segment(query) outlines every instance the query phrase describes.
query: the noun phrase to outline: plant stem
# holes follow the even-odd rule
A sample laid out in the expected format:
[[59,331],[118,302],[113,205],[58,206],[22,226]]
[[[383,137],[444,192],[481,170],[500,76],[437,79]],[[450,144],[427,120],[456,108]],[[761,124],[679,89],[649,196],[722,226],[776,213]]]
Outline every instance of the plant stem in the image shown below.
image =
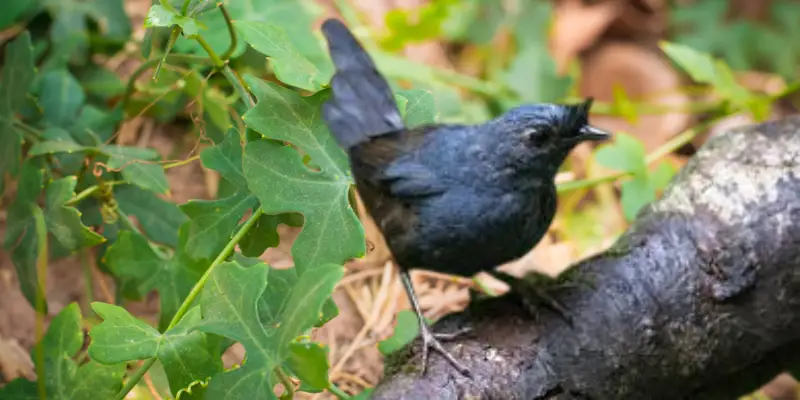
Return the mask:
[[32,209],[35,222],[35,228],[37,243],[37,258],[36,265],[38,285],[35,296],[36,309],[35,332],[36,340],[35,353],[37,378],[37,388],[40,400],[45,400],[47,396],[45,384],[47,380],[46,375],[44,359],[44,348],[43,339],[44,335],[45,301],[46,278],[48,259],[47,227],[43,211],[37,206],[33,206]]
[[[164,61],[160,59],[149,59],[142,63],[132,74],[129,79],[123,99],[123,109],[126,108],[135,89],[136,80],[144,73],[151,68],[160,64]],[[188,63],[211,64],[210,58],[194,55],[174,54],[170,54],[166,57],[166,61],[171,63],[180,62]]]
[[340,399],[349,399],[352,397],[339,388],[334,384],[330,383],[329,387],[326,389]]
[[166,61],[169,54],[171,50],[181,33],[181,29],[179,25],[175,25],[172,29],[164,54],[161,59],[158,63],[155,71],[152,78],[155,82],[160,71],[162,66]]
[[188,8],[191,2],[191,0],[184,0],[184,2],[181,9],[181,15],[185,16],[188,10]]
[[223,76],[227,79],[241,99],[246,105],[248,109],[255,107],[255,102],[252,97],[248,89],[246,84],[240,75],[234,70],[227,65],[226,65],[222,70]]
[[90,260],[89,249],[86,249],[80,253],[80,256],[83,269],[85,283],[86,295],[86,307],[88,315],[93,315],[93,311],[90,305],[94,300],[93,286],[92,265],[90,264]]
[[289,377],[283,370],[280,366],[275,367],[275,372],[284,388],[286,393],[280,397],[284,397],[292,399],[295,391],[294,385]]
[[[230,240],[194,286],[173,317],[165,331],[168,331],[174,327],[188,311],[194,301],[199,295],[201,291],[211,274],[218,265],[222,264],[238,243],[253,226],[263,213],[262,209],[258,208],[249,218],[242,227]],[[145,361],[141,368],[134,373],[123,388],[118,394],[116,400],[123,400],[130,391],[143,376],[156,360],[154,357]]]
[[227,61],[231,56],[236,49],[238,42],[238,38],[230,16],[223,2],[219,2],[218,6],[223,15],[227,27],[231,42],[228,48],[220,57],[223,61]]
[[211,47],[209,43],[201,36],[197,34],[194,38],[208,54],[210,59],[211,59],[212,63],[217,69],[221,69],[225,66],[225,62],[221,59]]
[[[100,185],[94,185],[85,189],[76,195],[71,199],[64,204],[68,206],[73,205],[79,202],[92,195],[96,192],[101,189]],[[128,181],[120,180],[116,180],[114,181],[108,181],[103,183],[104,186],[112,186],[120,184],[124,184]]]
[[196,155],[183,160],[181,160],[170,163],[163,165],[163,167],[165,170],[185,165],[190,163],[196,160],[200,159],[200,155]]
[[115,398],[115,400],[124,400],[127,395],[140,380],[149,369],[153,365],[158,358],[154,357],[149,359],[145,360],[141,367],[132,375],[130,377],[122,389]]

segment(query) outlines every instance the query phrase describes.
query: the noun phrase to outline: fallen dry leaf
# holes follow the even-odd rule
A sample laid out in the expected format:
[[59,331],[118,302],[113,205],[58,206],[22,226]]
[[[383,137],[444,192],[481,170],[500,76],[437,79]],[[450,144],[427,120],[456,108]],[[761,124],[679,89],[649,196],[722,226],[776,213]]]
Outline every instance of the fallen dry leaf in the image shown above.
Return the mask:
[[585,5],[582,0],[563,0],[558,3],[554,11],[554,25],[550,41],[550,48],[556,64],[559,74],[565,73],[570,62],[582,51],[590,47],[602,34],[611,23],[621,12],[623,4],[621,0],[612,0],[590,5]]

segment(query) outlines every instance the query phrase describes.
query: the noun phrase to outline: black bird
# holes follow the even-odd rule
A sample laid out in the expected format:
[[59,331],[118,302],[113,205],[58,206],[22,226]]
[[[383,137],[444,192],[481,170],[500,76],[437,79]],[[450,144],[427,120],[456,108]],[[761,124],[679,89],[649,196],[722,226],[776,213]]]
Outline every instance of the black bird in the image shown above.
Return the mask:
[[336,71],[331,81],[332,96],[323,106],[323,118],[336,140],[348,154],[357,189],[368,211],[380,228],[400,270],[402,281],[419,320],[423,342],[422,371],[426,370],[429,347],[435,349],[463,374],[470,375],[468,370],[444,349],[424,320],[409,275],[409,268],[420,268],[469,277],[481,271],[491,272],[495,267],[522,256],[535,246],[548,229],[556,210],[555,174],[572,148],[583,141],[608,139],[610,134],[587,124],[591,99],[579,105],[536,104],[520,106],[495,119],[479,125],[432,125],[407,128],[396,106],[391,89],[359,42],[341,21],[328,18],[322,27]]

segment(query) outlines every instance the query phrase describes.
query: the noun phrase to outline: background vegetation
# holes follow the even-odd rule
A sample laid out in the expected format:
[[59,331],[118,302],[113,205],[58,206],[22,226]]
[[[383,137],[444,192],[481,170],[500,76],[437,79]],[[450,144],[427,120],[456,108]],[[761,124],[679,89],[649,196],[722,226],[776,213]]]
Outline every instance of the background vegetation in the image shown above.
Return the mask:
[[[6,0],[0,18],[0,164],[4,245],[0,274],[0,399],[143,398],[290,398],[294,396],[365,396],[380,377],[382,356],[403,347],[418,331],[378,231],[367,217],[359,220],[345,155],[331,139],[319,113],[333,69],[317,27],[325,16],[342,17],[361,38],[393,86],[407,123],[482,122],[515,106],[532,102],[574,102],[595,95],[592,121],[617,133],[614,143],[576,149],[559,175],[560,211],[549,235],[526,257],[503,267],[520,274],[534,269],[554,275],[575,260],[605,248],[665,186],[695,148],[726,126],[792,114],[800,50],[800,3],[784,0],[758,2],[626,0],[599,1],[475,0],[398,1],[199,0]],[[494,295],[506,289],[485,276],[467,279],[420,271],[414,274],[427,314],[433,319],[466,306],[469,288]]]

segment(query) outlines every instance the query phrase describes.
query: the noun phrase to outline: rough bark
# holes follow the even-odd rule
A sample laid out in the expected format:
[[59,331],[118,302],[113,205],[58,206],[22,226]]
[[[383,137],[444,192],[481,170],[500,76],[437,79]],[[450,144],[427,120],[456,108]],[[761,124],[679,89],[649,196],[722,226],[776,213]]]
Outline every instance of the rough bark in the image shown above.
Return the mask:
[[474,301],[465,312],[447,317],[435,325],[436,332],[446,332],[469,326],[474,332],[446,345],[473,371],[474,379],[462,377],[434,353],[427,375],[419,376],[417,345],[396,359],[372,397],[379,399],[732,399],[762,385],[800,357],[800,161],[800,116],[784,120],[732,130],[709,141],[677,175],[660,200],[650,205],[612,248],[573,267],[575,286],[558,289],[553,296],[570,310],[575,322],[570,328],[561,318],[544,311],[535,320],[511,297]]

